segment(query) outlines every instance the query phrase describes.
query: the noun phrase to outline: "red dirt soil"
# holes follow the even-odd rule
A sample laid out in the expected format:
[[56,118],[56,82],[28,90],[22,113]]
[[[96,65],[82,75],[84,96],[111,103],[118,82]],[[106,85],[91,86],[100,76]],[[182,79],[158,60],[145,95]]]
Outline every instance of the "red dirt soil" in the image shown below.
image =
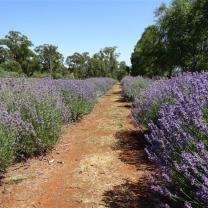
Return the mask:
[[61,139],[53,151],[46,156],[38,158],[34,158],[23,164],[17,164],[10,168],[5,176],[4,182],[0,187],[0,208],[90,208],[115,207],[128,208],[151,207],[151,204],[146,197],[148,191],[146,185],[148,179],[148,175],[151,171],[151,165],[147,163],[144,154],[144,139],[137,129],[131,123],[129,104],[122,101],[120,94],[120,85],[115,85],[105,96],[100,99],[90,114],[85,116],[81,121],[69,127],[65,128]]

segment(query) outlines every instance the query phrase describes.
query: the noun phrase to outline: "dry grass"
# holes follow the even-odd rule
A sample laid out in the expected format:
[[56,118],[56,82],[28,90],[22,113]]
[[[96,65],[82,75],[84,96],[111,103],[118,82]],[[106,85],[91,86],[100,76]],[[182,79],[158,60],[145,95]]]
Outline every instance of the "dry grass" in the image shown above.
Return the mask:
[[116,106],[113,106],[111,107],[105,112],[109,114],[107,115],[111,114],[110,115],[114,114],[112,115],[122,115],[123,112]]
[[98,125],[98,128],[101,129],[107,130],[116,131],[124,127],[122,123],[117,120],[112,120],[108,122],[104,122]]
[[106,136],[96,137],[89,138],[89,141],[87,141],[91,144],[97,145],[97,146],[101,147],[106,146],[110,146],[114,145],[116,141],[115,142],[115,138],[111,135],[110,136]]
[[83,177],[89,177],[87,176],[98,178],[103,174],[105,174],[106,169],[107,171],[111,169],[112,171],[114,162],[115,159],[112,154],[108,153],[98,153],[96,154],[89,155],[80,162],[79,171],[82,175],[86,175]]
[[82,192],[81,192],[74,197],[78,199],[83,203],[89,205],[89,203],[91,207],[103,207],[102,204],[97,204],[97,203],[102,200],[98,200],[98,197],[100,197],[104,191],[109,190],[114,186],[117,185],[122,184],[124,181],[117,170],[121,162],[117,158],[112,152],[108,152],[102,153],[102,152],[86,156],[82,161],[81,159],[79,166],[76,171],[77,179],[78,182],[79,180],[79,186],[77,183],[76,186],[85,187],[86,187],[86,191]]
[[16,184],[22,182],[22,181],[27,179],[31,177],[28,176],[20,175],[15,176],[9,177],[4,179],[3,182],[6,184]]

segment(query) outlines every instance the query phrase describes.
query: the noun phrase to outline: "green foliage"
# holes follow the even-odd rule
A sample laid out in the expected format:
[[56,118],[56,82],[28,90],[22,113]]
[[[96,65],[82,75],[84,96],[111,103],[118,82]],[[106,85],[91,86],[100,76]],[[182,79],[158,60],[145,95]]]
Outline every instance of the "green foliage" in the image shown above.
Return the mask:
[[[75,79],[73,75],[73,74],[68,71],[64,72],[66,71],[62,71],[60,72],[56,72],[52,73],[52,77],[55,79]],[[45,78],[50,77],[50,74],[48,72],[42,71],[44,72],[40,71],[35,71],[31,77],[34,78]],[[1,73],[0,76],[1,78]]]
[[132,65],[132,75],[142,75],[153,76],[158,75],[171,76],[176,71],[199,71],[208,69],[208,58],[207,53],[208,43],[207,39],[208,35],[208,20],[207,16],[208,10],[208,2],[205,0],[189,1],[191,0],[172,0],[170,7],[163,4],[155,11],[157,19],[156,24],[149,27],[145,30],[141,38],[138,42],[131,57]]
[[65,101],[71,110],[71,115],[72,121],[76,121],[80,119],[83,115],[87,114],[91,109],[93,105],[91,105],[93,104],[82,97],[76,94],[75,92],[71,91],[63,91],[63,94]]
[[31,77],[34,78],[44,78],[49,77],[49,74],[47,72],[35,71]]
[[70,107],[71,108],[72,116],[72,120],[75,121],[79,120],[81,117],[89,112],[92,106],[92,105],[82,98],[81,97],[77,97],[73,100],[72,101]]
[[92,77],[112,77],[120,80],[123,76],[125,76],[127,72],[126,71],[127,67],[125,63],[126,62],[118,62],[117,59],[119,55],[116,51],[116,47],[104,47],[106,48],[102,49],[97,53],[96,53],[90,57],[89,53],[87,52],[81,54],[79,53],[75,53],[72,55],[67,57],[66,62],[68,69],[74,76],[76,78],[82,79]]
[[32,76],[35,71],[40,71],[41,69],[41,65],[40,65],[38,56],[35,55],[31,58],[33,59],[26,60],[22,62],[22,70],[24,73],[25,74],[29,77]]
[[114,78],[120,81],[122,80],[122,78],[128,75],[128,71],[127,70],[128,68],[125,62],[126,61],[121,61],[118,66],[120,66],[118,68],[114,74]]
[[65,68],[64,62],[64,58],[62,54],[58,51],[58,47],[54,45],[50,44],[44,44],[36,47],[33,52],[31,48],[33,45],[27,36],[23,35],[19,32],[15,31],[10,31],[4,38],[0,39],[0,66],[6,71],[12,72],[16,72],[21,75],[24,75],[28,77],[51,77],[56,79],[63,78],[84,79],[92,77],[111,77],[116,79],[121,80],[123,76],[127,75],[127,67],[124,61],[119,63],[118,59],[119,55],[116,51],[116,47],[106,47],[102,49],[97,53],[91,56],[90,56],[88,52],[80,53],[75,52],[74,54],[67,57],[65,62],[67,66]]
[[[167,103],[171,104],[172,106],[174,103],[174,99],[172,97],[169,97],[161,99],[159,98],[154,98],[154,100],[149,106],[148,111],[147,109],[143,110],[141,110],[140,115],[137,116],[138,121],[145,127],[148,128],[148,125],[149,121],[155,122],[156,124],[159,114],[159,110],[161,106]],[[142,99],[141,97],[141,102],[143,102]]]
[[72,55],[67,57],[66,59],[66,63],[70,72],[74,74],[75,78],[88,78],[86,77],[90,76],[89,65],[90,67],[90,58],[89,53],[86,52],[81,54],[76,52]]
[[161,102],[162,101],[155,100],[151,105],[148,110],[149,111],[143,111],[141,112],[142,116],[140,117],[139,115],[137,118],[139,122],[147,128],[148,126],[148,122],[151,121],[156,122],[158,117],[159,111],[161,104],[161,103],[165,104],[166,103],[165,100]]
[[4,69],[9,72],[15,72],[20,74],[21,72],[22,74],[22,68],[20,64],[16,61],[10,60],[12,61],[5,62],[0,65],[2,69]]
[[41,80],[37,79],[8,78],[4,79],[1,79],[0,101],[1,105],[0,112],[0,175],[5,172],[6,168],[12,163],[38,154],[42,154],[49,150],[51,150],[58,140],[63,125],[79,120],[82,116],[90,112],[98,97],[105,93],[114,83],[114,79],[102,78],[98,79],[94,78],[86,80],[57,80],[45,79]]
[[0,38],[0,64],[6,62],[6,61],[11,59],[10,54],[11,56],[9,49],[8,48],[4,48],[1,44],[3,43],[2,42]]
[[128,99],[127,100],[132,102],[133,101],[134,101],[137,96],[138,98],[138,91],[142,91],[141,90],[146,88],[148,86],[148,82],[144,80],[140,80],[140,81],[133,83],[132,84],[130,87],[131,87],[131,90],[128,95]]
[[[20,111],[22,119],[27,122],[32,124],[33,128],[36,130],[34,135],[29,134],[24,136],[15,148],[17,152],[17,154],[21,156],[21,154],[28,157],[33,155],[35,154],[39,154],[51,149],[57,141],[60,133],[61,127],[63,123],[60,110],[57,107],[55,98],[49,97],[51,96],[46,97],[40,101],[40,100],[33,96],[34,97],[31,96],[30,100],[30,104],[31,104],[30,108],[21,108]],[[34,112],[35,110],[35,115],[31,116],[31,110],[29,109],[33,109]]]
[[42,71],[47,71],[52,77],[53,75],[53,73],[57,71],[62,67],[63,63],[63,56],[62,54],[58,52],[58,47],[50,44],[43,44],[45,45],[41,45],[35,48],[35,51],[38,55],[40,62]]
[[33,55],[33,53],[31,49],[29,48],[32,46],[32,42],[24,35],[23,36],[20,32],[14,31],[10,31],[8,35],[4,36],[6,37],[2,39],[0,39],[0,44],[1,46],[5,46],[10,50],[7,50],[9,54],[10,57],[14,60],[20,63]]
[[28,76],[32,75],[33,71],[38,69],[38,62],[37,58],[34,53],[30,48],[33,45],[31,41],[24,35],[23,36],[20,32],[14,31],[10,31],[8,35],[4,36],[6,37],[2,39],[0,39],[0,64],[4,66],[1,66],[7,71],[17,72],[20,74],[23,72]]
[[165,47],[162,42],[161,37],[160,31],[158,29],[155,25],[152,25],[145,29],[145,31],[142,36],[141,38],[136,45],[134,51],[131,58],[132,64],[132,75],[144,75],[152,77],[153,76],[159,75],[163,75],[167,66],[165,58],[164,60],[165,52]]
[[18,73],[19,72],[11,71],[5,71],[1,66],[0,64],[0,77],[4,78],[9,77],[19,77],[22,75]]
[[3,127],[5,126],[0,125],[0,174],[5,172],[6,168],[10,165],[12,164],[14,157],[14,153],[12,144],[14,143],[14,135],[13,131],[8,130],[8,128]]
[[134,77],[127,76],[123,78],[121,82],[122,84],[122,96],[124,99],[124,100],[132,102],[136,100],[136,99],[140,99],[140,92],[144,89],[148,87],[150,83],[150,80],[148,79],[143,79],[145,78],[141,77],[142,76]]

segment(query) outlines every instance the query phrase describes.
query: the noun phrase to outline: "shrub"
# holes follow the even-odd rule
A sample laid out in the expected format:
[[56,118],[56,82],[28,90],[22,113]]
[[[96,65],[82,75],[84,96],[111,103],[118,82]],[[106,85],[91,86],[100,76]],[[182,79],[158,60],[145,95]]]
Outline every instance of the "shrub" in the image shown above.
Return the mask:
[[16,61],[11,60],[11,61],[6,62],[1,64],[1,67],[6,71],[11,72],[15,72],[19,74],[20,73],[22,73],[22,69],[20,64]]
[[90,80],[62,80],[40,79],[5,78],[0,80],[0,137],[0,173],[1,175],[12,162],[38,154],[41,154],[53,148],[54,144],[57,142],[63,125],[80,119],[84,114],[88,113],[95,103],[98,95],[104,92],[113,85],[114,81],[111,79],[105,78],[100,78],[94,79],[95,84]]
[[138,96],[139,98],[140,90],[141,92],[143,88],[144,89],[150,84],[150,80],[148,79],[144,79],[143,77],[139,76],[137,77],[124,77],[121,82],[122,86],[122,97],[127,101],[135,101]]
[[81,117],[89,112],[92,106],[92,103],[88,101],[81,96],[75,92],[71,91],[63,91],[63,93],[64,99],[66,103],[70,109],[71,111],[71,117],[72,121],[75,121],[80,119]]
[[6,129],[4,125],[0,125],[0,173],[1,173],[5,172],[6,168],[10,165],[12,164],[14,157],[13,145],[14,141],[14,137],[13,132],[7,130],[9,129],[7,127]]
[[18,72],[14,71],[5,71],[3,67],[1,66],[3,66],[1,63],[0,68],[0,77],[19,77],[22,75]]
[[134,117],[138,123],[142,119],[149,129],[149,133],[146,137],[149,143],[146,148],[149,159],[157,165],[157,170],[154,176],[154,180],[151,188],[160,196],[160,207],[191,207],[196,208],[208,206],[208,185],[207,181],[208,177],[208,167],[207,163],[208,155],[208,93],[208,73],[203,72],[191,74],[187,73],[171,79],[156,81],[151,86],[140,93],[141,99],[136,102],[133,108]]

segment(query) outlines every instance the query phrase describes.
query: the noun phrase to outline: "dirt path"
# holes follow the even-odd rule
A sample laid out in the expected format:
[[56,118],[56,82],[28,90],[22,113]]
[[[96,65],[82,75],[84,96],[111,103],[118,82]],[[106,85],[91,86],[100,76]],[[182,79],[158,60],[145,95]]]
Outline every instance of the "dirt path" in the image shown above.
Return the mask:
[[85,208],[101,208],[106,207],[117,208],[152,207],[146,198],[147,189],[145,185],[147,181],[146,178],[151,168],[146,162],[143,151],[144,145],[144,139],[134,127],[131,122],[129,107],[127,103],[122,102],[120,95],[120,85],[115,85],[98,103],[90,114],[85,117],[78,123],[65,129],[60,142],[56,147],[54,151],[45,157],[32,159],[23,165],[21,164],[11,167],[6,176],[5,184],[0,187],[0,208]]

